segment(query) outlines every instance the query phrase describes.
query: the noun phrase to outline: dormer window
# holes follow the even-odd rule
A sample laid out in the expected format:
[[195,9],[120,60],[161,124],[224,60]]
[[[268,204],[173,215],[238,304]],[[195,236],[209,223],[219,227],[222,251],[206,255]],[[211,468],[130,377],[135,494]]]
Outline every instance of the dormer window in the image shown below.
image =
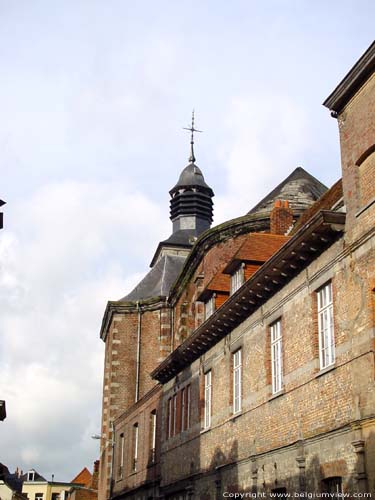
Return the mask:
[[244,282],[244,264],[241,264],[231,275],[231,287],[230,294],[232,295],[241,287]]
[[205,302],[205,320],[206,320],[214,313],[215,309],[215,299],[216,295],[214,294],[212,294],[210,298]]
[[35,479],[35,471],[31,471],[33,470],[29,471],[28,470],[27,477],[27,481],[34,481]]

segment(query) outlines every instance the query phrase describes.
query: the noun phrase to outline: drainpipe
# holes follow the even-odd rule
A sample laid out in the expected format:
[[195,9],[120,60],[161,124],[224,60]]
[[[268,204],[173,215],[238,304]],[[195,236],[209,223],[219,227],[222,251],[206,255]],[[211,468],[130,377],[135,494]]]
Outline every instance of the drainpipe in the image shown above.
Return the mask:
[[137,301],[136,304],[138,313],[137,332],[137,350],[136,371],[136,385],[135,398],[135,402],[137,402],[139,398],[139,389],[140,367],[140,352],[141,330],[141,309],[139,305],[139,301]]
[[171,337],[171,352],[173,352],[174,348],[174,317],[175,319],[174,307],[175,306],[171,305],[171,316],[170,314],[171,320],[171,327],[170,331]]
[[110,444],[112,453],[111,455],[110,470],[110,477],[109,494],[109,498],[111,499],[112,498],[113,490],[114,476],[113,472],[114,464],[114,450],[115,444],[114,423],[112,419],[111,424],[112,439],[107,443],[107,447],[109,443]]

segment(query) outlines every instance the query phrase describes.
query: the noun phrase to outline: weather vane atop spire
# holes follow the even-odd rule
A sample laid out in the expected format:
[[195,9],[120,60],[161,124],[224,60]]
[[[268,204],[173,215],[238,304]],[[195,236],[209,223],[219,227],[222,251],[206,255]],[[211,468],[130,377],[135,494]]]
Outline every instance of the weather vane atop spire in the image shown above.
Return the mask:
[[191,132],[191,142],[190,140],[191,148],[189,160],[192,164],[193,163],[195,162],[194,147],[193,149],[194,143],[194,132],[201,132],[203,131],[194,128],[194,109],[192,112],[192,123],[190,128],[183,127],[183,129],[188,130]]

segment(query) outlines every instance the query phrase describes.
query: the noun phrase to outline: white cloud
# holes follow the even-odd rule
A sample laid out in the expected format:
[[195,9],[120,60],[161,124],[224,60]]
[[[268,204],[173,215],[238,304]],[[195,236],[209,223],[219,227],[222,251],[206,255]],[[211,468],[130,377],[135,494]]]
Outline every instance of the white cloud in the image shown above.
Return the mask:
[[217,196],[215,207],[215,223],[244,214],[299,165],[298,160],[300,154],[307,145],[309,137],[307,119],[303,110],[287,96],[274,94],[261,94],[253,97],[245,96],[234,99],[228,109],[226,119],[226,124],[231,143],[227,146],[226,181],[227,191],[221,196]]
[[2,396],[6,399],[8,418],[0,429],[2,446],[2,461],[13,467],[18,466],[39,468],[41,473],[46,475],[58,472],[60,480],[65,480],[75,466],[77,473],[87,463],[81,464],[82,456],[96,458],[99,446],[88,437],[100,430],[100,408],[103,365],[103,346],[98,334],[106,299],[118,299],[130,290],[142,276],[141,268],[163,229],[167,232],[167,224],[162,219],[159,207],[128,185],[126,189],[116,183],[99,184],[69,181],[57,184],[47,184],[12,208],[11,226],[17,230],[3,232],[0,247],[0,277],[1,291],[0,332],[1,339],[0,364],[0,376],[3,383]]

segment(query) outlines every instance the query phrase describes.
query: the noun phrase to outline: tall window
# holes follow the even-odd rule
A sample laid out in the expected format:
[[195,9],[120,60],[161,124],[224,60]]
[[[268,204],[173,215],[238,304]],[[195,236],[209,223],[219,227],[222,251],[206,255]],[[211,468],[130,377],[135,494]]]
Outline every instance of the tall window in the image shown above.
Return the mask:
[[138,423],[133,424],[133,471],[137,471],[138,455],[138,446],[139,434],[139,430]]
[[242,403],[241,399],[242,385],[242,350],[238,349],[233,355],[233,413],[237,413],[241,411]]
[[156,410],[153,410],[150,415],[150,463],[154,463],[156,459],[156,427],[157,417]]
[[212,382],[211,369],[210,371],[206,372],[204,376],[205,389],[204,396],[204,428],[209,428],[211,424],[211,420],[212,388]]
[[182,389],[181,392],[181,431],[184,431],[188,429],[190,425],[190,383],[189,385]]
[[189,429],[190,427],[190,422],[191,402],[191,388],[190,383],[186,388],[185,394],[186,396],[186,400],[185,425],[185,429]]
[[185,425],[185,421],[186,403],[186,388],[183,388],[181,391],[181,431],[183,431],[186,429]]
[[271,342],[271,360],[272,382],[272,393],[274,394],[282,390],[283,386],[283,377],[282,354],[282,340],[281,321],[280,319],[273,323],[270,328]]
[[231,275],[231,282],[230,291],[231,295],[235,293],[242,285],[244,282],[244,270],[243,265],[240,265],[236,271]]
[[205,303],[205,319],[207,319],[214,313],[215,309],[215,294],[213,294]]
[[119,469],[118,473],[120,480],[123,476],[124,466],[124,450],[125,444],[124,433],[120,434],[120,450],[119,465]]
[[172,400],[172,398],[169,398],[168,401],[168,414],[167,421],[168,419],[167,426],[167,438],[171,438],[172,436],[172,432],[173,420],[172,422],[173,417]]
[[332,284],[330,281],[317,292],[318,308],[319,347],[320,359],[320,368],[323,369],[335,363],[335,344],[334,337],[333,314]]
[[174,436],[176,435],[177,427],[177,394],[174,394],[173,397],[173,408],[172,431],[172,435]]

